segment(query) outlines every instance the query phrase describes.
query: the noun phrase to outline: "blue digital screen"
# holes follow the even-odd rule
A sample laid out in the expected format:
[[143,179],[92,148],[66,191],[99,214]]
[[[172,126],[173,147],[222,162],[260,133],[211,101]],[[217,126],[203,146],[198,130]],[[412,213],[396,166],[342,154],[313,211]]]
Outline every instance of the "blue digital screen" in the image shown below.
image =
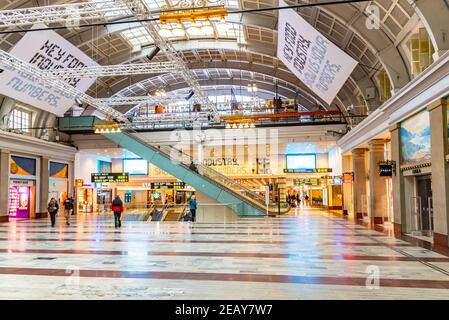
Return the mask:
[[316,154],[287,154],[286,157],[286,169],[315,169],[316,167]]
[[128,175],[148,175],[148,164],[147,160],[143,159],[123,159],[123,172],[126,172],[130,174]]

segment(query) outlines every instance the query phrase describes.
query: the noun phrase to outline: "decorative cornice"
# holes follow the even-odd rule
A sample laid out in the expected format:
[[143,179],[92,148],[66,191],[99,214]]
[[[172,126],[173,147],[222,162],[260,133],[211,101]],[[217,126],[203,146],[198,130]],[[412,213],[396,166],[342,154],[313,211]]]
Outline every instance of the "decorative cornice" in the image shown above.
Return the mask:
[[0,131],[0,149],[4,149],[14,153],[14,152],[33,155],[36,156],[44,156],[49,158],[69,160],[74,160],[77,151],[76,148],[64,145],[59,143],[51,142],[25,135],[13,133],[1,130]]
[[373,112],[358,125],[337,141],[337,145],[342,149],[342,153],[346,153],[359,146],[365,144],[370,140],[375,138],[381,134],[388,131],[390,127],[425,108],[430,104],[437,100],[441,99],[449,94],[449,52],[446,52],[443,56],[405,86],[395,95]]
[[417,163],[415,164],[401,165],[400,169],[402,170],[400,171],[404,171],[411,170],[421,168],[430,167],[431,165],[431,161],[425,161],[423,162]]

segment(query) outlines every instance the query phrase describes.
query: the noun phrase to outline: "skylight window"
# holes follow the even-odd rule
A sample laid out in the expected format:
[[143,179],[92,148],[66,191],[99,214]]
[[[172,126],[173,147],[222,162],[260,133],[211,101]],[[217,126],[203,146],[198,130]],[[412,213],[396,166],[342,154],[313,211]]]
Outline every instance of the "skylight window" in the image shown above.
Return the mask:
[[90,0],[90,2],[94,3],[97,10],[100,12],[107,18],[126,16],[132,15],[131,11],[124,5],[119,6],[116,1],[112,0]]
[[132,46],[136,48],[145,46],[153,43],[154,41],[148,32],[144,27],[138,27],[136,28],[130,29],[122,32],[121,34]]

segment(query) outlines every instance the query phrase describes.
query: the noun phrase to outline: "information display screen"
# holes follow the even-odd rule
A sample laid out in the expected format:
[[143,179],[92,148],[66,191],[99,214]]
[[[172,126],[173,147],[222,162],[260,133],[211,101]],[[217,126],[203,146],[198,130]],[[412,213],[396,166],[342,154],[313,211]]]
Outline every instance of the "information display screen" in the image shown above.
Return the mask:
[[129,182],[129,177],[128,173],[124,172],[125,173],[92,173],[91,176],[91,182],[94,183],[114,183],[125,182]]
[[154,182],[156,183],[151,183],[151,189],[181,189],[185,187],[185,183],[183,182]]
[[315,169],[316,167],[316,155],[314,154],[287,154],[286,157],[286,170],[305,169]]
[[123,159],[123,171],[128,173],[131,175],[148,175],[148,164],[147,160],[143,159]]

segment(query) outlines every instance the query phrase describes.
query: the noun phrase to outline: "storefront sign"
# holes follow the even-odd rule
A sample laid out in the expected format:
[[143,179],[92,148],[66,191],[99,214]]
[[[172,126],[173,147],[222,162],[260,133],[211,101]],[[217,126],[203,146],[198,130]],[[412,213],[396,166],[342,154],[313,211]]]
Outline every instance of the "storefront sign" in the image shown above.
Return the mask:
[[[86,66],[97,66],[98,64],[76,47],[52,30],[46,30],[37,32],[29,32],[24,35],[11,50],[10,54],[42,70],[49,70],[63,68],[80,68]],[[62,117],[68,109],[74,105],[74,96],[50,86],[42,84],[42,82],[26,73],[20,72],[13,67],[5,66],[0,67],[4,70],[0,75],[0,93],[22,102],[52,113]],[[97,77],[75,77],[61,80],[67,82],[71,86],[84,93],[95,81]],[[35,24],[32,29],[47,27],[43,24]]]
[[317,168],[313,169],[284,169],[284,173],[328,173],[332,172],[332,168]]
[[26,180],[11,180],[10,183],[10,185],[15,186],[32,186],[34,185],[34,181]]
[[350,172],[345,172],[347,173],[343,173],[343,183],[349,183],[353,182],[354,178],[354,173]]
[[84,185],[84,180],[82,179],[76,179],[75,182],[76,187],[83,187]]
[[239,164],[237,158],[209,158],[203,160],[203,164],[207,166],[238,166]]
[[[277,57],[303,82],[315,93],[330,105],[331,103],[356,66],[357,62],[325,37],[296,12],[292,9],[284,9],[279,12]],[[279,6],[286,6],[285,1],[280,1]]]
[[395,161],[392,161],[388,160],[386,161],[381,161],[378,163],[379,167],[379,175],[382,176],[391,177],[396,173],[395,170]]
[[94,183],[112,183],[129,182],[129,174],[125,172],[126,173],[92,173],[91,176],[91,182]]

